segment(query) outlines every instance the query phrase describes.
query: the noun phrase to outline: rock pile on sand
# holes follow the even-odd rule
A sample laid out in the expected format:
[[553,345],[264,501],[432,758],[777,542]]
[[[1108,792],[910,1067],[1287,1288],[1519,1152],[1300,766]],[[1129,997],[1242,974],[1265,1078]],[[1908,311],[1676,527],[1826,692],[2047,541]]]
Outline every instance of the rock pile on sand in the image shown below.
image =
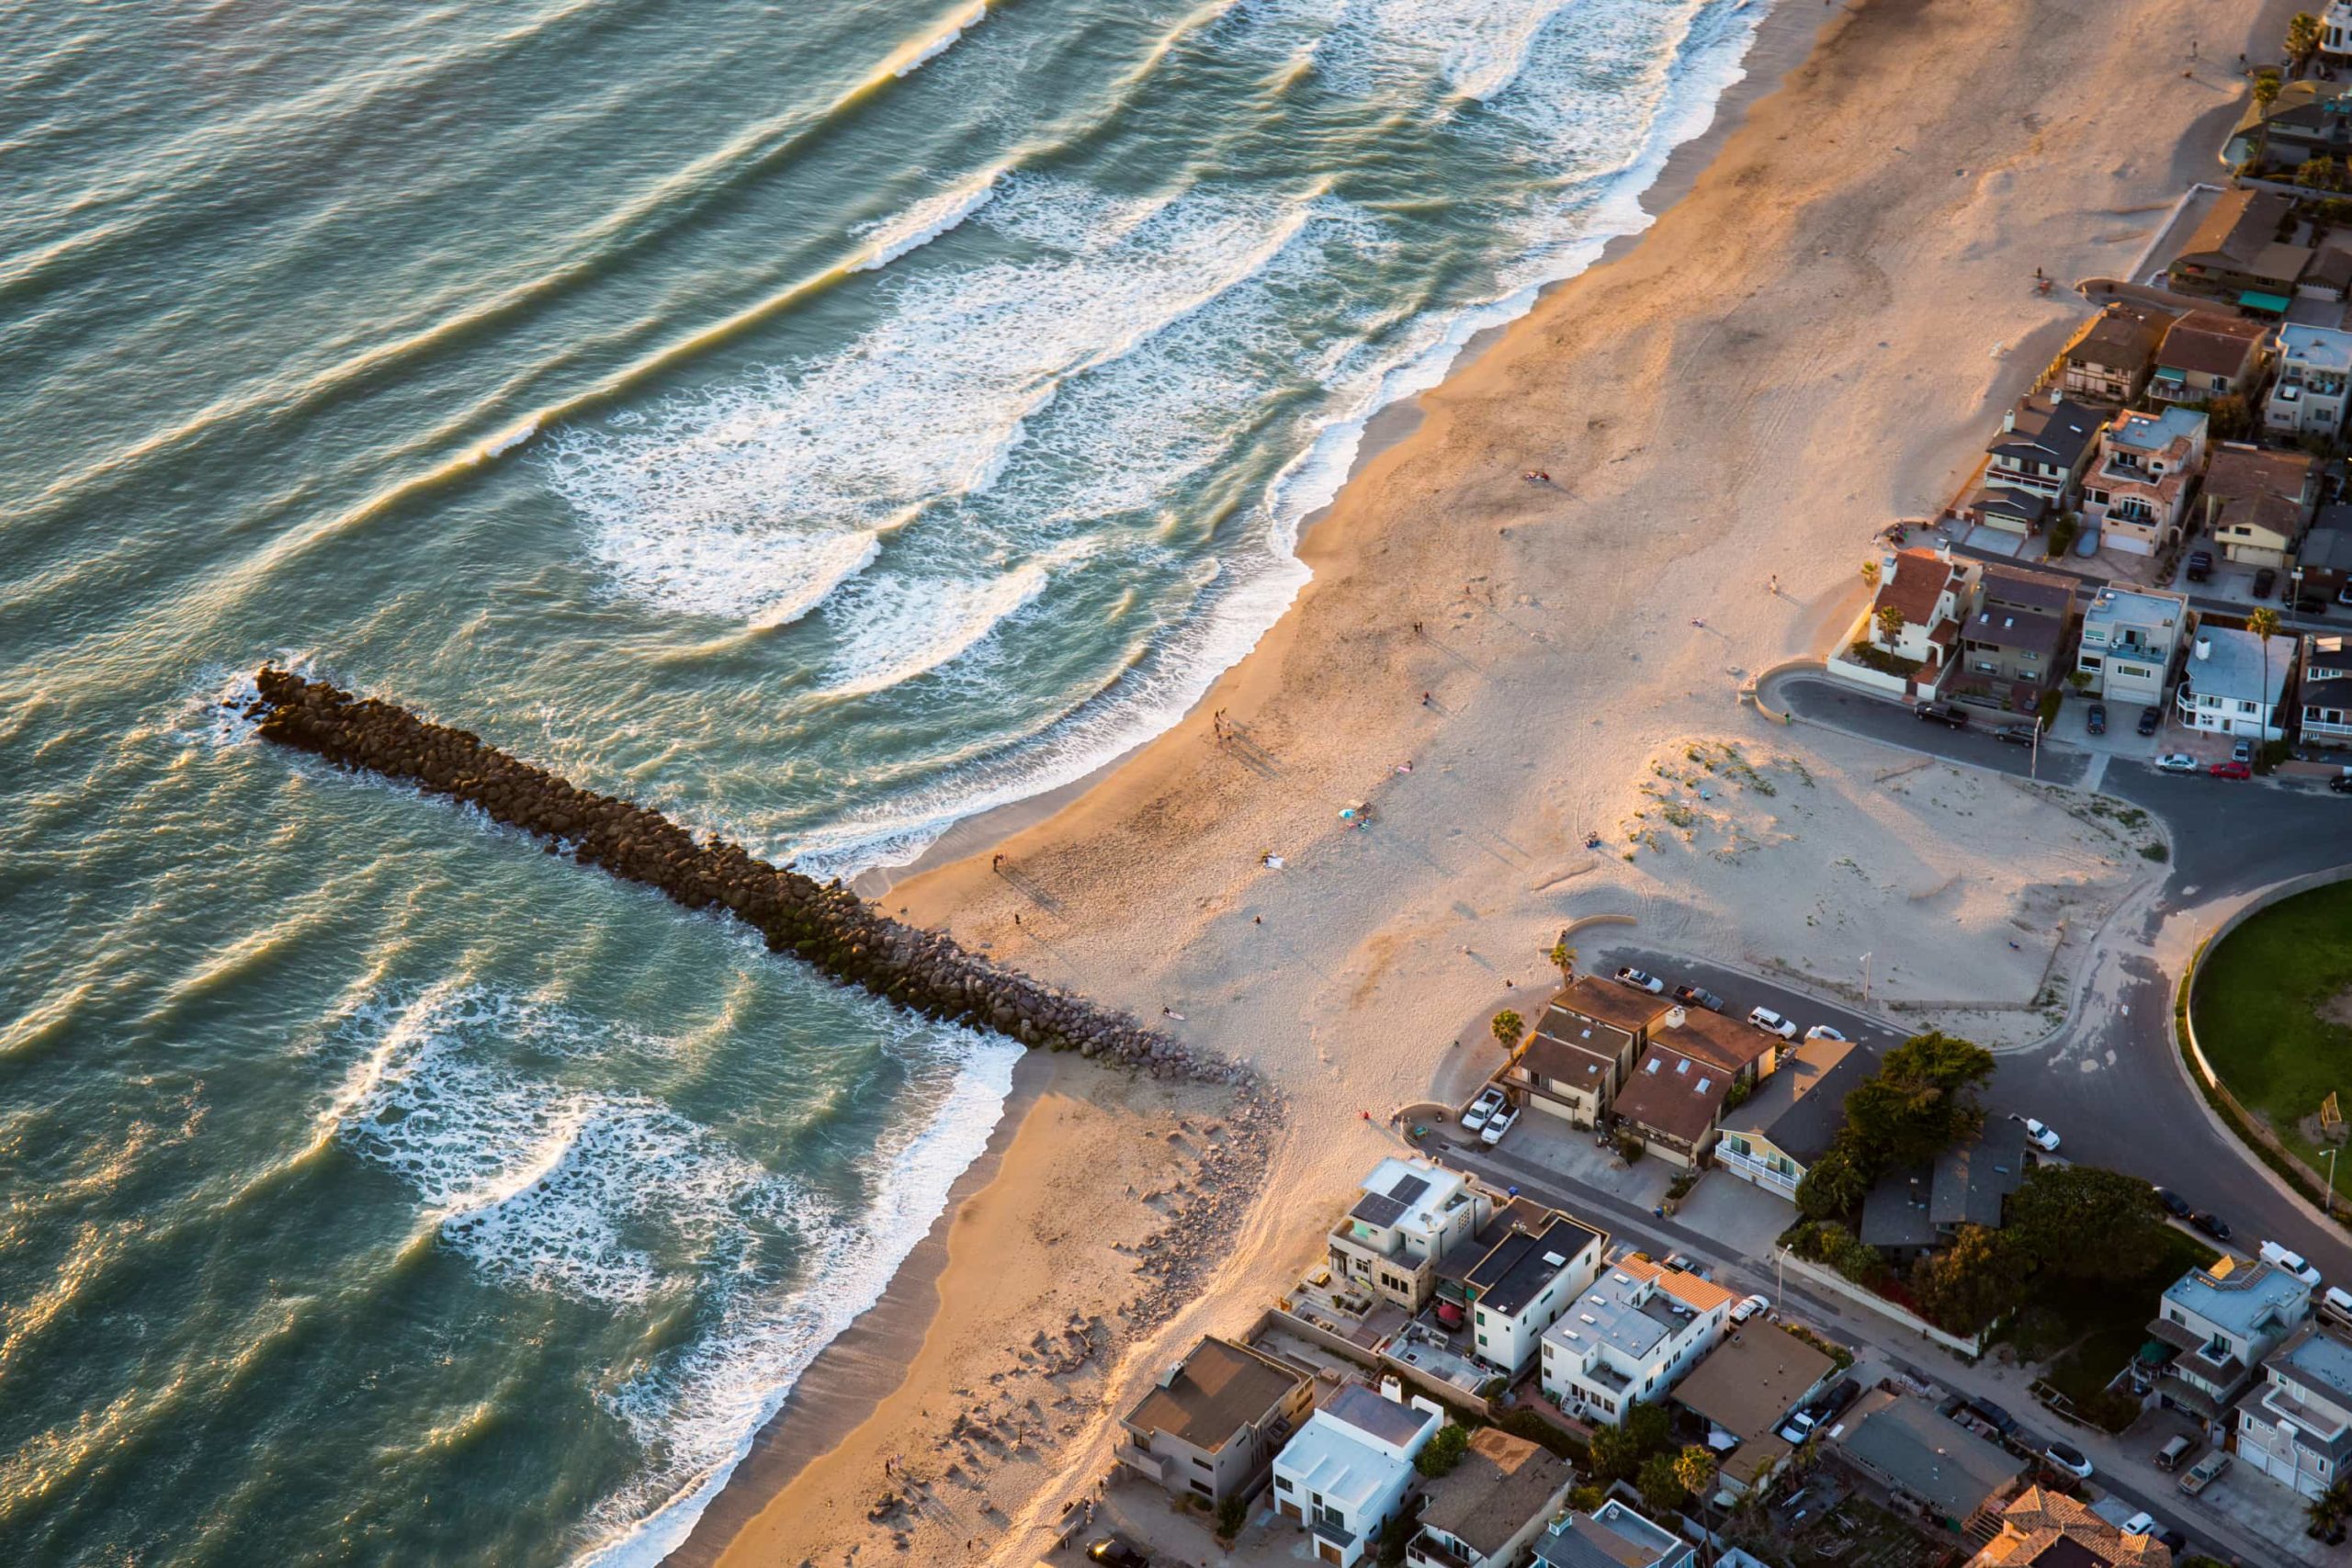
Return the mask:
[[1247,1068],[1185,1045],[1136,1020],[972,955],[945,936],[902,924],[874,911],[845,888],[767,863],[714,836],[698,845],[689,832],[646,807],[585,790],[482,743],[476,735],[424,721],[397,706],[267,667],[257,677],[259,698],[248,710],[265,739],[475,805],[497,821],[541,836],[549,851],[658,889],[691,909],[722,908],[762,931],[771,951],[797,954],[832,976],[934,1019],[991,1029],[1028,1044],[1124,1063],[1162,1077],[1243,1084],[1255,1076]]

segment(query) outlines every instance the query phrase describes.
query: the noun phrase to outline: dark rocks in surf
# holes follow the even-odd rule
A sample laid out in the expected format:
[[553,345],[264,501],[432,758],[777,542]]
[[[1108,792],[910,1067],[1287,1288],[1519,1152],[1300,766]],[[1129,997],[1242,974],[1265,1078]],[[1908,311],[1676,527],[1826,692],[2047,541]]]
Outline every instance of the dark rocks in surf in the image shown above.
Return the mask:
[[1077,1051],[1172,1078],[1248,1085],[1256,1077],[1249,1069],[1187,1047],[1159,1030],[970,953],[948,938],[879,915],[842,886],[769,864],[714,836],[702,841],[649,807],[586,790],[483,743],[473,734],[424,721],[395,705],[267,667],[257,677],[259,698],[249,711],[264,739],[472,805],[500,822],[543,838],[548,850],[661,890],[689,909],[723,909],[760,930],[772,951],[797,955],[831,976],[927,1017],[997,1031],[1033,1047]]

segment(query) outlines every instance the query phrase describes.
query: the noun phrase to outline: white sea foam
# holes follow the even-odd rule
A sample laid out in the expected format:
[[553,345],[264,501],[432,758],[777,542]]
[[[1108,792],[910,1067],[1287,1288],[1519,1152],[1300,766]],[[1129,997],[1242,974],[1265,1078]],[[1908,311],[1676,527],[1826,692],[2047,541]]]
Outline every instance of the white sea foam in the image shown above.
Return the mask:
[[872,226],[863,236],[869,242],[866,255],[849,269],[853,271],[875,271],[955,229],[994,197],[996,183],[1004,170],[999,166],[914,204],[904,211]]
[[984,579],[904,578],[894,575],[870,576],[834,599],[826,615],[842,628],[822,695],[836,698],[877,693],[939,668],[965,655],[1012,615],[1036,599],[1047,585],[1052,563],[1041,558]]
[[965,32],[986,18],[988,11],[987,0],[973,0],[943,28],[886,64],[892,76],[904,78],[953,46]]

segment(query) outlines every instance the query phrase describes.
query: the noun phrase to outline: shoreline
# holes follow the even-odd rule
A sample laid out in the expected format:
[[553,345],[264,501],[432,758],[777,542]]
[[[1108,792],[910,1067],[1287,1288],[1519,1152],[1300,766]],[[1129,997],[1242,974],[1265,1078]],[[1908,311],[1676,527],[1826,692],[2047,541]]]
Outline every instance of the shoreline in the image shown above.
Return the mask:
[[[1296,554],[1312,570],[1317,564],[1316,535],[1347,493],[1374,464],[1418,432],[1427,415],[1427,400],[1473,367],[1509,336],[1539,317],[1547,299],[1634,252],[1671,209],[1690,194],[1758,103],[1780,91],[1789,75],[1810,59],[1826,29],[1848,17],[1870,0],[1841,0],[1815,10],[1802,0],[1772,0],[1740,62],[1740,76],[1716,97],[1706,130],[1672,148],[1654,181],[1634,198],[1649,220],[1635,230],[1611,236],[1591,261],[1577,272],[1539,285],[1528,308],[1508,321],[1480,328],[1466,338],[1430,388],[1394,400],[1368,418],[1334,498],[1300,517]],[[843,884],[863,898],[879,898],[894,888],[995,849],[1026,830],[1043,825],[1114,779],[1121,772],[1187,729],[1197,729],[1219,692],[1260,655],[1268,639],[1300,609],[1296,599],[1233,664],[1218,674],[1170,727],[1126,748],[1072,781],[959,818],[908,863],[865,869]],[[1315,590],[1313,576],[1300,588],[1300,599]]]

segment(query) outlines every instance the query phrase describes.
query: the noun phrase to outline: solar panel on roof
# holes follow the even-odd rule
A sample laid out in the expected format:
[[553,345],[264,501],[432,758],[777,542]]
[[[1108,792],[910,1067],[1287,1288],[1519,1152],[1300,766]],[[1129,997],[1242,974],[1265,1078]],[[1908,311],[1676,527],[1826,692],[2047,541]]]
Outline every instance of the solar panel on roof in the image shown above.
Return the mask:
[[1391,1190],[1390,1196],[1401,1204],[1408,1206],[1416,1201],[1430,1190],[1430,1181],[1416,1175],[1408,1175],[1400,1179]]
[[1407,1205],[1391,1197],[1372,1193],[1364,1195],[1351,1211],[1351,1217],[1376,1226],[1390,1225],[1406,1212]]

